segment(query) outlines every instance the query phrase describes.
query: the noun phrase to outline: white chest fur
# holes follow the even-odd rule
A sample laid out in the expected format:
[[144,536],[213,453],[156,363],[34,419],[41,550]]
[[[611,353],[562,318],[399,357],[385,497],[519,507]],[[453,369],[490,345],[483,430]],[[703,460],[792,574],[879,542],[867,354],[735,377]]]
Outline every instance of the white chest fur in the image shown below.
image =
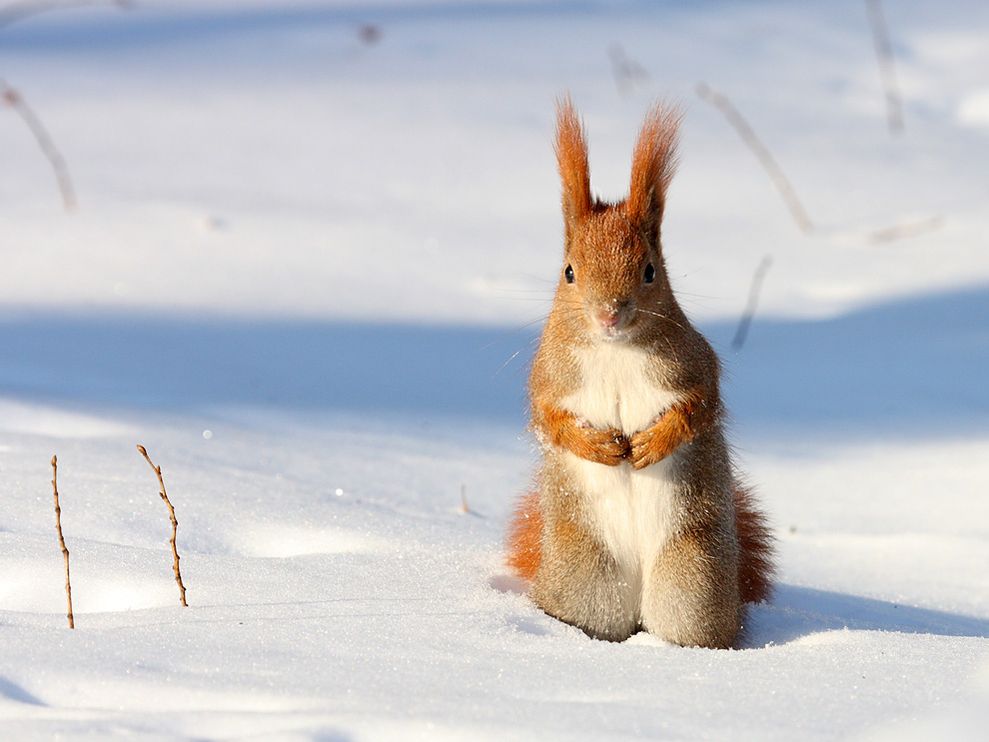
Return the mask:
[[590,425],[601,428],[615,427],[629,434],[645,429],[677,400],[677,395],[659,384],[653,369],[654,361],[647,351],[635,346],[619,342],[600,342],[587,347],[578,348],[575,352],[582,379],[581,387],[562,402],[563,407],[586,420]]
[[[567,452],[564,457],[572,471],[585,499],[585,512],[603,544],[621,565],[629,580],[639,584],[667,539],[674,525],[676,486],[672,478],[674,456],[637,472],[626,463],[613,467],[590,462]],[[641,349],[622,343],[599,343],[576,351],[582,378],[581,387],[561,402],[562,406],[596,428],[615,427],[629,435],[647,428],[678,399],[678,395],[658,383],[650,355]]]

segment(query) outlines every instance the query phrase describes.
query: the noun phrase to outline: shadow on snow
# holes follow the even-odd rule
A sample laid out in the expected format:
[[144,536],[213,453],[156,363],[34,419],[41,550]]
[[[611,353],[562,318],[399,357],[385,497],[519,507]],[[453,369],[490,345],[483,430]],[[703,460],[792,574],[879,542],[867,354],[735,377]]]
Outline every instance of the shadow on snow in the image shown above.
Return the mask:
[[824,632],[847,629],[861,631],[879,631],[959,637],[974,637],[989,638],[989,620],[910,606],[858,596],[784,584],[778,584],[772,602],[749,607],[748,627],[743,638],[743,647],[761,647],[771,643],[779,645]]
[[[477,327],[329,322],[294,319],[247,319],[118,313],[8,311],[0,315],[0,396],[71,405],[186,411],[227,406],[302,411],[358,412],[365,415],[452,415],[525,426],[525,378],[537,337],[535,331]],[[725,395],[734,420],[741,428],[783,438],[794,434],[910,437],[983,433],[989,428],[989,391],[984,380],[989,364],[989,288],[982,288],[894,301],[827,320],[756,320],[744,349],[737,355],[725,350],[734,331],[734,322],[711,323],[702,328],[725,358]]]

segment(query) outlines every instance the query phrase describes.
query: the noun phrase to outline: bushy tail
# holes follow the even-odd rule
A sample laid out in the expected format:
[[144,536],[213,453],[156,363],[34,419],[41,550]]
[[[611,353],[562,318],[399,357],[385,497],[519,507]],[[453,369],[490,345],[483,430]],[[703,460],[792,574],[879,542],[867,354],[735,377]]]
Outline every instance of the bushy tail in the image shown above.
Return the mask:
[[508,537],[508,553],[507,562],[521,577],[527,580],[533,579],[538,569],[541,558],[542,519],[539,505],[539,497],[537,492],[529,492],[520,498],[510,525]]
[[[742,601],[746,603],[758,603],[768,599],[772,591],[772,580],[775,569],[773,559],[773,539],[763,514],[755,505],[751,491],[737,484],[734,491],[736,526],[740,547],[739,582]],[[508,565],[527,581],[533,579],[540,565],[541,555],[542,520],[537,492],[529,492],[521,498],[513,516],[508,535]]]
[[739,583],[741,598],[744,603],[758,603],[768,599],[772,591],[772,580],[775,570],[773,555],[774,539],[768,527],[764,514],[757,508],[750,490],[736,483],[734,493],[736,529],[740,548],[739,573]]

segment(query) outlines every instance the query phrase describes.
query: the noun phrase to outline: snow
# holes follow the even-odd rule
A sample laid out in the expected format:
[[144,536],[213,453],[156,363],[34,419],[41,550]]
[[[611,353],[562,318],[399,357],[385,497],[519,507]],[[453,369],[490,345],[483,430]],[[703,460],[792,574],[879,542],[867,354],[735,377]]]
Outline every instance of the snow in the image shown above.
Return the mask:
[[[885,3],[905,105],[905,132],[890,136],[863,4],[506,2],[144,2],[125,12],[96,6],[49,13],[0,29],[0,73],[38,112],[67,160],[80,199],[77,212],[64,215],[50,170],[18,116],[0,108],[0,255],[0,727],[4,738],[304,739],[981,739],[989,705],[989,427],[989,261],[985,260],[987,7],[979,3]],[[558,187],[550,142],[553,97],[570,89],[591,135],[592,185],[607,197],[622,194],[635,129],[651,98],[667,95],[686,107],[681,171],[674,183],[664,236],[675,287],[726,363],[725,390],[738,457],[771,517],[779,540],[780,582],[773,602],[750,610],[741,649],[723,652],[668,646],[643,633],[622,644],[599,643],[537,611],[503,565],[501,541],[514,498],[528,486],[537,454],[525,430],[525,372],[559,265]],[[719,112],[693,93],[700,80],[731,97],[792,180],[817,229],[801,234],[762,169]],[[190,607],[181,609],[171,569],[167,513],[137,442],[160,464],[179,521],[178,542]],[[65,628],[62,561],[54,535],[49,459],[57,452],[63,528],[71,557],[76,631]],[[774,257],[744,349],[730,348],[753,270],[767,253]],[[613,79],[607,49],[615,42],[649,74],[622,94]],[[931,225],[912,237],[875,243],[873,231],[920,221]],[[361,44],[357,30],[369,22],[382,29],[377,44]]]

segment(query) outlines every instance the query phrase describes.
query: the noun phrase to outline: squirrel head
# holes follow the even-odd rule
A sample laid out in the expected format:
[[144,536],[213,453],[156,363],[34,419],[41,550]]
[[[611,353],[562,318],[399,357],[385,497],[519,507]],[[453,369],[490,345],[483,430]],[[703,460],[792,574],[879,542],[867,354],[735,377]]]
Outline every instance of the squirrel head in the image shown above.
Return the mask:
[[634,150],[629,195],[625,200],[611,204],[591,197],[586,139],[578,116],[569,98],[563,98],[557,105],[556,151],[562,184],[562,202],[565,232],[565,252],[556,301],[569,325],[597,340],[632,340],[654,327],[675,299],[670,288],[661,248],[661,226],[667,190],[675,169],[677,134],[680,115],[675,109],[657,104],[647,115]]

